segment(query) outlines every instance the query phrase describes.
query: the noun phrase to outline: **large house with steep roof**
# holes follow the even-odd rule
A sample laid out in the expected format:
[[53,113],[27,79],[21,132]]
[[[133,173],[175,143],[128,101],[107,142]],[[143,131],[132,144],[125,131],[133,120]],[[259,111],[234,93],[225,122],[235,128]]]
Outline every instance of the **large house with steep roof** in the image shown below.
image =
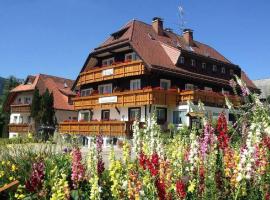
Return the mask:
[[55,115],[57,122],[61,122],[67,120],[77,120],[77,113],[74,108],[70,100],[77,95],[70,90],[74,82],[73,80],[42,74],[39,74],[34,76],[29,75],[23,83],[11,90],[8,98],[8,102],[6,106],[10,111],[9,138],[13,137],[26,133],[31,132],[35,132],[34,127],[34,120],[30,117],[31,111],[31,105],[35,88],[38,89],[40,94],[43,94],[47,89],[53,93],[54,103]]
[[[154,113],[156,113],[158,123],[165,129],[169,123],[173,123],[177,128],[184,125],[191,126],[199,115],[196,111],[200,99],[205,105],[206,113],[210,118],[216,118],[220,112],[224,110],[228,119],[232,118],[229,110],[225,109],[225,102],[224,93],[235,105],[240,104],[240,97],[234,95],[229,82],[235,75],[240,77],[244,75],[239,66],[233,63],[213,48],[194,39],[192,30],[186,28],[180,36],[170,30],[163,28],[163,20],[155,17],[150,25],[133,19],[119,30],[111,34],[107,40],[90,53],[75,82],[73,88],[78,88],[77,97],[73,98],[74,107],[78,112],[78,121],[65,122],[60,124],[60,133],[74,133],[84,135],[91,139],[91,136],[100,134],[109,137],[131,137],[131,124],[136,119],[144,123]],[[247,84],[252,90],[257,88],[253,85]],[[189,105],[188,101],[192,101],[194,106]]]

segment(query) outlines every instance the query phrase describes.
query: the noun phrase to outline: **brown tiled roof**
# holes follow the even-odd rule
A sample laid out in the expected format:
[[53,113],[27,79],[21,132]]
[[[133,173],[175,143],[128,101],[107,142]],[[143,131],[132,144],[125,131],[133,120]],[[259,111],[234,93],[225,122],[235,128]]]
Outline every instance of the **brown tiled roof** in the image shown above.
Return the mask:
[[68,103],[68,97],[76,95],[76,94],[71,91],[71,88],[74,82],[73,80],[63,78],[49,75],[41,74],[35,76],[35,81],[31,84],[25,84],[25,83],[18,86],[11,91],[12,93],[19,92],[30,91],[35,89],[35,88],[39,89],[40,94],[42,94],[46,91],[47,87],[50,92],[53,92],[54,98],[54,107],[55,109],[68,110],[74,110],[74,107]]
[[123,34],[116,38],[112,35],[103,43],[92,52],[89,56],[81,72],[85,70],[88,70],[87,63],[90,57],[96,53],[105,50],[109,47],[115,46],[124,43],[129,43],[146,64],[149,69],[165,71],[176,73],[180,76],[195,78],[202,80],[209,81],[224,85],[228,85],[229,81],[227,80],[190,71],[175,65],[176,60],[182,52],[184,52],[207,58],[212,60],[230,65],[235,67],[239,70],[239,67],[226,58],[221,54],[213,48],[208,45],[202,43],[194,40],[191,48],[185,41],[183,37],[174,33],[170,31],[164,31],[164,35],[158,35],[154,30],[151,25],[137,20],[133,20],[129,22],[119,30],[121,33],[121,29]]
[[254,84],[252,80],[249,79],[249,78],[244,71],[241,71],[241,79],[245,82],[248,87],[252,89],[259,90],[255,84]]

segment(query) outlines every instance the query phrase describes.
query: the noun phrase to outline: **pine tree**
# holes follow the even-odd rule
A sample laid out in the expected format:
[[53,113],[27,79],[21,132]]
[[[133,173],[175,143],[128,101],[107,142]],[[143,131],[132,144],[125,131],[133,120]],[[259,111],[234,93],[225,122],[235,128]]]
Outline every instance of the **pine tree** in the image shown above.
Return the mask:
[[37,89],[35,89],[34,91],[33,100],[32,98],[31,113],[31,117],[35,119],[35,121],[39,121],[39,117],[40,105],[40,100],[41,98],[39,94],[39,90]]

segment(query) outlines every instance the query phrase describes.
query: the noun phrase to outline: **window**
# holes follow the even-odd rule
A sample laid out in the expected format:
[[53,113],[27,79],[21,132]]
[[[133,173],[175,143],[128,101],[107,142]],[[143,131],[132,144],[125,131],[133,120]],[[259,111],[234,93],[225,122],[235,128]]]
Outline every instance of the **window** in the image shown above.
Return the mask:
[[206,63],[202,63],[202,69],[206,69]]
[[158,107],[156,108],[157,118],[157,123],[160,124],[164,124],[167,120],[167,109],[165,108]]
[[129,108],[129,121],[133,121],[138,120],[139,122],[141,115],[141,108]]
[[221,73],[224,74],[226,73],[225,67],[222,67],[221,69]]
[[132,61],[139,60],[139,59],[138,55],[134,52],[126,54],[125,55],[125,61]]
[[99,85],[98,88],[99,94],[108,94],[112,93],[112,84],[105,84],[103,85]]
[[81,112],[81,115],[80,120],[83,121],[89,121],[90,119],[90,112],[88,111],[83,111],[85,112]]
[[185,84],[185,90],[194,90],[194,85],[192,84]]
[[217,66],[215,65],[213,65],[213,72],[217,72]]
[[182,55],[180,58],[180,63],[183,64],[185,63],[185,59]]
[[85,89],[81,90],[81,95],[82,97],[86,96],[90,96],[93,90],[92,88],[88,88],[90,89]]
[[186,124],[186,116],[187,112],[185,110],[181,110],[179,111],[173,111],[173,124]]
[[134,79],[136,80],[131,80],[130,83],[130,90],[137,90],[141,89],[141,79]]
[[31,98],[29,97],[25,97],[24,100],[25,105],[26,104],[30,104],[31,102]]
[[108,59],[102,60],[102,66],[109,66],[113,64],[114,62],[114,57]]
[[109,120],[110,118],[110,110],[102,110],[101,113],[101,120]]
[[204,87],[204,90],[207,91],[212,91],[212,88],[210,87]]
[[18,117],[16,116],[14,116],[13,121],[13,123],[17,123],[17,121]]
[[171,81],[166,79],[160,79],[160,88],[165,89],[163,90],[168,90],[171,86]]
[[19,119],[19,124],[23,124],[23,116],[20,116]]
[[18,104],[21,104],[22,102],[21,98],[18,98]]
[[222,88],[222,94],[227,95],[231,94],[229,93],[231,92],[227,91]]
[[230,75],[234,75],[234,70],[232,69],[230,69]]
[[192,67],[196,66],[196,61],[193,59],[191,59],[191,66],[194,66]]

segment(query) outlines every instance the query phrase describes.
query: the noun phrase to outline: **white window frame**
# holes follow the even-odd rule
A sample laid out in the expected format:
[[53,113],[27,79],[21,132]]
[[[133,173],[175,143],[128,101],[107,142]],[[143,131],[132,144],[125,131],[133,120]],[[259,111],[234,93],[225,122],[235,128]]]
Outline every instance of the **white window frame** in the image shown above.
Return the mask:
[[89,115],[89,120],[88,121],[92,120],[91,119],[91,112],[88,110],[82,110],[84,111],[80,111],[79,122],[81,120],[85,120],[82,118],[83,114],[88,113]]
[[194,90],[195,87],[194,84],[188,84],[190,83],[186,84],[185,85],[185,90]]
[[206,69],[206,63],[204,61],[202,64],[202,69]]
[[[101,91],[101,87],[104,87],[109,86],[110,88],[109,94],[113,93],[112,92],[112,83],[108,84],[103,84],[98,86],[99,95],[100,94],[105,94],[100,92]],[[107,94],[107,93],[106,92],[106,94]]]
[[[89,88],[87,89],[82,89],[81,91],[81,95],[80,93],[81,97],[87,96],[90,96],[93,91],[93,88]],[[86,92],[89,91],[89,95],[86,95]],[[85,95],[83,95],[83,92],[85,92]]]
[[16,124],[17,124],[18,116],[14,116],[13,119],[13,123]]
[[[163,88],[161,86],[162,84],[161,83],[163,82],[168,84],[168,89],[172,88],[171,87],[171,80],[165,79],[160,79],[160,88]],[[163,89],[165,89],[164,87]]]
[[183,64],[185,63],[185,57],[181,56],[180,59],[180,63]]
[[195,67],[196,66],[196,62],[195,59],[191,59],[191,66]]
[[213,91],[211,87],[204,87],[204,90],[207,91]]
[[114,63],[115,61],[114,57],[113,57],[106,59],[102,60],[102,66],[110,66],[111,65],[110,62],[111,60],[111,63]]
[[222,67],[221,69],[221,73],[224,74],[226,73],[226,71],[225,67]]
[[[137,56],[136,52],[133,52],[125,54],[125,61],[129,61],[127,60],[133,61],[138,60],[138,54]],[[131,59],[131,60],[126,58],[129,56],[133,57]]]
[[31,104],[31,97],[24,97],[24,104]]
[[217,72],[218,70],[217,69],[217,65],[213,64],[213,67],[212,68],[213,72]]
[[[141,79],[132,79],[134,80],[130,80],[130,90],[137,90],[141,89]],[[134,87],[134,83],[138,84],[138,88],[134,88],[133,85]]]

